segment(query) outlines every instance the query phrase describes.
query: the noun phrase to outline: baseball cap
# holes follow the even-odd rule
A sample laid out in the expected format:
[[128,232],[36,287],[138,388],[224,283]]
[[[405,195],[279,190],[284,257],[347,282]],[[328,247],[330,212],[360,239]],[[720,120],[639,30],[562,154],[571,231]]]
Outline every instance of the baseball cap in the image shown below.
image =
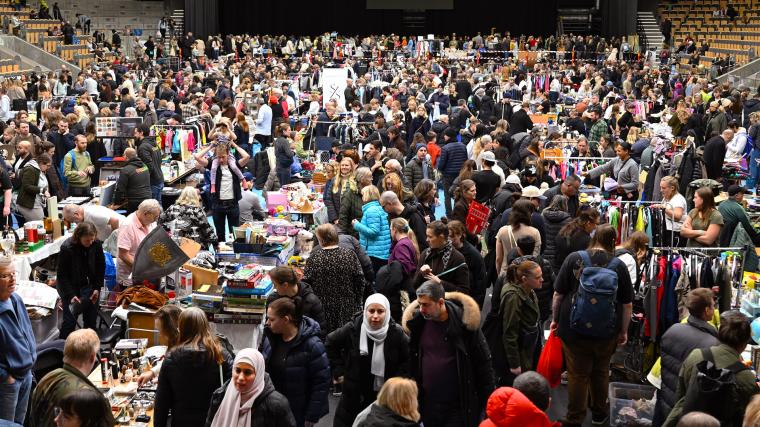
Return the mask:
[[491,151],[485,151],[480,154],[480,157],[481,161],[485,161],[494,164],[496,163],[496,159],[494,153]]
[[730,186],[729,187],[727,191],[729,196],[732,197],[740,193],[744,193],[746,194],[748,192],[747,189],[741,186],[735,184]]
[[547,199],[545,198],[547,197],[543,196],[538,188],[534,186],[526,186],[525,188],[524,186],[522,193],[522,197],[527,198],[537,198],[543,200]]

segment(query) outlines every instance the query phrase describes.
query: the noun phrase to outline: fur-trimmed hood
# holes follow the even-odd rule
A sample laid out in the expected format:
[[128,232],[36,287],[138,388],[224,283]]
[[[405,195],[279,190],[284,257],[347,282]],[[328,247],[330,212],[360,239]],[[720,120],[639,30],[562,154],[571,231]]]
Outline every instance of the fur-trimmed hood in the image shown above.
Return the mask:
[[[461,321],[467,330],[472,331],[476,331],[480,329],[481,317],[480,309],[477,303],[472,297],[460,292],[446,292],[444,297],[447,303],[452,303],[461,308]],[[415,299],[404,311],[401,322],[404,333],[411,334],[407,323],[419,314],[419,303]],[[453,315],[450,309],[448,314]]]

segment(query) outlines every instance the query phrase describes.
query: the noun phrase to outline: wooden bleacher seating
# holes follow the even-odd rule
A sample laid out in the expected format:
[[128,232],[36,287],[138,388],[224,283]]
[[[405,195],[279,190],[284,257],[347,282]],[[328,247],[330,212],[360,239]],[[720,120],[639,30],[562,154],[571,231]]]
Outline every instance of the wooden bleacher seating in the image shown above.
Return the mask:
[[89,49],[85,46],[81,45],[59,45],[56,54],[62,59],[68,62],[75,63],[75,55],[85,55],[89,53]]
[[19,62],[14,59],[4,59],[0,61],[0,75],[7,73],[18,72],[20,68]]
[[38,45],[40,36],[47,34],[47,29],[32,29],[26,28],[22,26],[20,36],[29,43],[34,45]]
[[84,69],[96,61],[96,55],[93,53],[89,53],[87,54],[75,54],[74,57],[75,63],[80,69]]
[[49,53],[53,54],[57,54],[57,49],[59,45],[63,45],[63,36],[49,36],[45,34],[45,35],[40,36],[39,45],[42,49]]
[[[714,11],[724,9],[727,5],[727,0],[678,0],[672,3],[663,3],[658,8],[658,13],[661,19],[669,18],[673,24],[672,38],[674,50],[688,35],[694,39],[698,48],[705,39],[711,47],[700,60],[700,64],[708,68],[717,56],[725,57],[730,54],[737,64],[742,65],[757,57],[760,57],[760,10],[753,0],[732,0],[731,2],[738,13],[738,17],[733,22],[727,17],[712,16]],[[680,61],[679,67],[688,67],[688,61]],[[754,51],[754,55],[750,54],[750,49]]]

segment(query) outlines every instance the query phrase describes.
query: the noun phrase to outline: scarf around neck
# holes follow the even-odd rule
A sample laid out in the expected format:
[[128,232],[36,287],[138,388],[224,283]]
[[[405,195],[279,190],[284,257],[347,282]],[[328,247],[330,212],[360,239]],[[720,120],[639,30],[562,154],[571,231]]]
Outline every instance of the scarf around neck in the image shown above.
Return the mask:
[[[374,376],[374,390],[379,390],[384,383],[385,367],[384,342],[386,338],[389,327],[390,317],[390,309],[389,300],[382,294],[377,293],[369,296],[364,304],[363,321],[360,330],[360,341],[359,346],[360,354],[364,356],[369,355],[368,338],[374,342],[371,364],[371,372]],[[379,304],[383,306],[386,313],[383,324],[379,329],[372,329],[369,323],[367,309],[372,304]]]
[[224,397],[214,417],[211,427],[250,427],[252,424],[252,407],[255,400],[264,390],[266,376],[264,356],[257,350],[249,348],[240,351],[236,357],[233,366],[239,363],[246,363],[253,366],[256,377],[247,390],[238,391],[233,380],[230,380],[226,389]]

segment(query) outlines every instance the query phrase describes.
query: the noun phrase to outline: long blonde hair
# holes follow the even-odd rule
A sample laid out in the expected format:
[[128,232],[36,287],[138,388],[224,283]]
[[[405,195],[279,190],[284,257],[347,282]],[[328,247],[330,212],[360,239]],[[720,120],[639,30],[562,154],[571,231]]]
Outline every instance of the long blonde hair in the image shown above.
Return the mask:
[[345,160],[349,161],[353,170],[345,177],[342,176],[340,170],[340,164],[338,164],[335,177],[333,178],[332,193],[342,193],[343,190],[346,183],[354,179],[353,169],[354,171],[356,167],[355,162],[350,157],[344,156],[341,163]]
[[387,380],[382,387],[377,396],[377,403],[389,409],[395,413],[409,420],[416,422],[420,421],[420,414],[418,410],[418,389],[416,383],[411,380],[399,377],[395,377]]

